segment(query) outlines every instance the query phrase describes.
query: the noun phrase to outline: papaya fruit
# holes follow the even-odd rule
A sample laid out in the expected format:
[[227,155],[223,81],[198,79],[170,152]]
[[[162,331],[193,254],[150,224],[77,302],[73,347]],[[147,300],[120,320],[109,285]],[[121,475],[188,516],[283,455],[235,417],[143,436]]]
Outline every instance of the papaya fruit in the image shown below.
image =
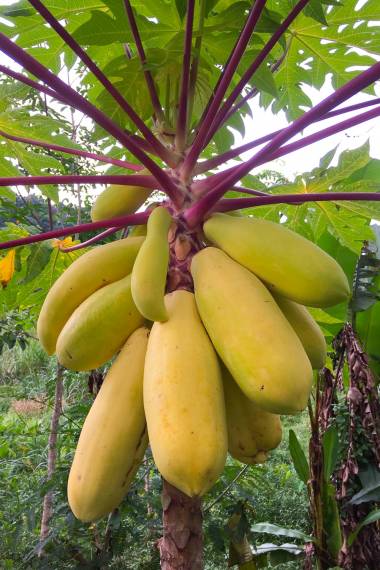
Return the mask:
[[168,233],[171,222],[171,217],[168,211],[163,207],[156,207],[149,216],[147,224],[147,235],[143,245],[140,249],[134,264],[131,277],[131,287],[133,299],[141,314],[148,320],[162,322],[168,319],[164,301],[167,274],[169,259],[169,252]]
[[222,251],[213,247],[207,247],[196,254],[192,259],[191,271],[194,282],[196,303],[204,325],[218,354],[245,395],[263,409],[275,414],[293,414],[302,410],[306,407],[312,384],[312,370],[310,362],[298,337],[267,289],[255,275],[233,260]]
[[123,185],[115,185],[111,184],[98,196],[93,205],[91,211],[91,218],[93,222],[107,219],[111,219],[130,214],[134,212],[145,202],[152,192],[152,189],[145,188],[137,186]]
[[144,373],[144,403],[149,439],[155,463],[163,477],[170,483],[190,497],[201,496],[211,487],[223,470],[227,452],[227,436],[222,379],[217,356],[202,324],[197,310],[193,293],[183,290],[178,290],[165,296],[166,307],[169,318],[165,323],[155,322],[152,327],[147,350]]
[[233,259],[251,271],[265,283],[269,290],[304,305],[316,307],[328,307],[347,300],[350,292],[349,285],[345,274],[339,264],[330,256],[317,246],[300,235],[286,228],[282,225],[267,220],[244,217],[240,218],[218,213],[211,216],[205,223],[203,227],[206,237],[213,244],[219,247]]
[[131,277],[129,276],[104,287],[94,293],[83,302],[72,314],[61,331],[57,341],[57,358],[62,365],[72,370],[81,371],[93,369],[102,365],[117,353],[132,332],[143,324],[144,320],[133,302],[130,285]]
[[228,450],[231,456],[246,464],[251,464],[262,463],[266,461],[269,451],[275,448],[280,444],[282,437],[282,430],[280,416],[275,414],[270,413],[257,407],[253,402],[246,397],[225,367],[223,366],[222,371],[225,399],[228,436]]
[[84,422],[75,453],[68,480],[68,498],[71,509],[77,518],[85,522],[98,520],[118,506],[126,494],[129,486],[143,458],[148,441],[143,403],[143,379],[144,363],[149,333],[148,329],[142,327],[136,330],[129,338],[107,374],[99,392]]
[[138,251],[144,240],[141,236],[120,240],[96,247],[85,253],[73,262],[52,286],[46,297],[40,312],[37,324],[37,332],[39,340],[48,354],[54,354],[58,337],[65,324],[75,309],[87,298],[99,289],[124,277],[130,273]]
[[305,351],[308,356],[313,369],[321,369],[325,365],[327,354],[327,348],[325,338],[319,326],[305,307],[278,295],[274,295],[274,299],[300,339]]

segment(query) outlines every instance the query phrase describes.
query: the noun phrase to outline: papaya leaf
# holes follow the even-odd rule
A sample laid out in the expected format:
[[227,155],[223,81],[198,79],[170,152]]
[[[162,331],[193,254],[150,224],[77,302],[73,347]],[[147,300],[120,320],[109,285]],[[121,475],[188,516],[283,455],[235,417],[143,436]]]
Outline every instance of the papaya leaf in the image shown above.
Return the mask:
[[43,270],[49,262],[52,249],[50,243],[42,242],[32,245],[30,253],[26,261],[26,272],[25,276],[22,281],[23,285],[31,281],[37,277]]
[[323,523],[326,535],[326,542],[330,553],[333,559],[337,559],[338,554],[342,546],[342,535],[340,523],[340,515],[335,495],[335,489],[334,485],[328,482],[324,481],[322,490],[323,504]]
[[300,479],[306,486],[309,478],[309,467],[307,459],[294,431],[291,429],[289,432],[289,449],[293,462],[294,467]]
[[371,524],[379,520],[380,520],[380,509],[375,509],[369,513],[357,526],[354,531],[350,534],[347,541],[349,546],[353,546],[352,545],[356,539],[361,529],[365,526],[369,524]]
[[338,432],[335,426],[330,426],[326,431],[323,436],[322,443],[323,448],[324,470],[324,478],[326,482],[329,480],[335,468],[336,463],[338,458],[339,447]]
[[359,477],[362,485],[362,489],[352,497],[349,503],[356,505],[361,504],[367,502],[376,502],[380,501],[380,472],[375,466],[370,464],[366,469],[359,472]]
[[257,523],[250,527],[253,533],[259,533],[270,534],[276,536],[286,536],[286,537],[298,539],[304,542],[313,542],[314,540],[312,536],[310,536],[303,532],[296,529],[291,529],[274,524],[265,522],[261,523]]

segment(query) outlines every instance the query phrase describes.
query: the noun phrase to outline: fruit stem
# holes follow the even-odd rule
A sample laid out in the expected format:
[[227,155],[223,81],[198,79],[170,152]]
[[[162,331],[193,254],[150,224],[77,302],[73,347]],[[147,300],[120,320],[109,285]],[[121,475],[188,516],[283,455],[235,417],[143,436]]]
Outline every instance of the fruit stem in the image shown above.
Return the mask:
[[[195,174],[200,174],[209,171],[226,162],[241,155],[241,154],[250,150],[264,143],[269,141],[283,130],[278,130],[247,143],[243,145],[239,146],[219,155],[198,164],[195,170]],[[330,112],[316,120],[315,122],[329,119],[339,115],[361,109],[369,106],[373,106],[380,103],[380,98],[374,98],[374,99],[341,108]]]
[[253,4],[243,29],[226,66],[222,73],[220,82],[212,96],[211,103],[206,113],[202,118],[200,127],[192,146],[183,164],[183,175],[185,179],[188,178],[194,167],[200,153],[202,149],[213,120],[233,77],[247,46],[251,36],[255,28],[267,1],[265,0],[256,0]]
[[187,131],[188,96],[189,89],[192,41],[194,13],[195,0],[187,0],[187,13],[184,46],[183,62],[181,78],[180,96],[179,97],[177,123],[175,141],[175,145],[177,152],[181,153],[184,149],[186,145]]
[[108,229],[85,241],[66,248],[60,248],[61,253],[68,253],[82,249],[94,244],[100,241],[106,237],[115,233],[121,229],[120,227],[112,227]]
[[[341,131],[374,118],[380,115],[380,106],[370,111],[365,112],[322,130],[297,141],[281,147],[266,156],[261,151],[252,159],[241,165],[226,170],[209,177],[204,181],[200,181],[199,185],[203,185],[202,190],[206,191],[206,187],[210,190],[205,197],[185,212],[185,217],[191,227],[197,226],[209,211],[213,210],[219,200],[229,188],[235,184],[243,176],[248,173],[253,166],[257,166],[285,155],[337,133]],[[256,159],[261,156],[260,160]]]
[[205,141],[205,145],[208,142],[217,128],[229,111],[241,92],[269,54],[272,49],[282,36],[288,29],[290,25],[310,0],[300,0],[278,28],[258,55],[246,71],[230,95],[222,106],[213,120],[207,139]]
[[157,189],[157,183],[153,176],[136,174],[126,175],[110,175],[106,174],[104,175],[53,175],[31,176],[0,177],[0,187],[21,185],[28,186],[51,184],[113,184],[136,185],[145,188]]
[[136,171],[142,170],[144,168],[140,165],[117,159],[112,158],[108,156],[66,147],[49,142],[41,141],[25,137],[16,136],[0,130],[0,136],[10,140],[59,152],[67,154],[79,156],[84,158],[88,158],[115,165],[124,168]]
[[[4,34],[0,31],[0,47],[1,51],[41,80],[50,87],[56,90],[75,108],[76,108],[92,119],[123,145],[155,176],[163,191],[175,201],[178,200],[178,189],[168,174],[163,171],[160,166],[153,161],[134,141],[132,137],[128,135],[115,123],[101,111],[54,74],[23,49],[13,42]],[[167,149],[172,158],[173,153]]]
[[58,229],[52,231],[31,235],[21,238],[0,243],[0,250],[34,243],[60,237],[66,236],[77,233],[82,233],[92,231],[103,228],[120,228],[126,226],[132,226],[145,224],[150,214],[149,210],[145,211],[107,220],[103,220],[96,222],[81,224]]
[[137,25],[136,20],[134,16],[132,7],[129,0],[124,0],[125,7],[130,27],[136,46],[137,50],[143,69],[144,75],[151,100],[156,119],[163,124],[165,119],[151,72],[146,67],[146,56]]
[[88,68],[105,88],[122,109],[129,117],[162,159],[173,166],[171,159],[167,152],[165,147],[161,144],[144,122],[129,104],[119,91],[113,85],[95,63],[53,15],[42,3],[40,0],[29,0],[30,3],[73,51]]
[[380,193],[372,192],[327,192],[325,193],[295,194],[272,195],[260,196],[253,198],[247,198],[225,199],[219,202],[215,211],[222,212],[226,212],[240,209],[277,204],[302,204],[308,202],[335,201],[380,201]]

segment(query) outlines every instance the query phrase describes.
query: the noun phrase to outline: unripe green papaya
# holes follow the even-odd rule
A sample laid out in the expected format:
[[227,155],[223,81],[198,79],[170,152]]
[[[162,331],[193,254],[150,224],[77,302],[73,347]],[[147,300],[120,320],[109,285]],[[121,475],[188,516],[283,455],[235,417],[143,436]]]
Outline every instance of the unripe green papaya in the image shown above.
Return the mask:
[[169,258],[169,252],[168,233],[171,222],[171,217],[168,211],[163,207],[158,207],[153,210],[148,219],[147,228],[147,236],[136,258],[133,268],[131,278],[131,287],[133,299],[140,312],[147,320],[164,322],[167,318],[167,312],[165,306],[164,299]]
[[111,184],[98,196],[93,205],[91,212],[91,218],[93,222],[102,220],[111,219],[130,214],[134,212],[145,202],[152,192],[152,189],[136,186]]
[[60,333],[57,343],[57,358],[62,365],[72,370],[81,371],[97,368],[105,363],[119,351],[132,332],[143,324],[143,318],[138,311],[131,298],[130,275],[97,291],[89,297],[73,312]]
[[278,295],[274,295],[274,299],[293,328],[298,336],[314,369],[321,369],[325,365],[327,354],[327,350],[325,338],[320,328],[311,315],[305,307]]
[[127,492],[130,484],[143,458],[148,441],[143,402],[143,379],[144,363],[149,331],[145,328],[139,328],[129,338],[111,367],[91,408],[84,423],[77,446],[68,481],[68,498],[71,509],[76,517],[85,522],[97,520],[110,512],[117,507]]
[[218,213],[211,216],[203,226],[206,237],[230,256],[265,282],[269,290],[307,306],[327,307],[347,300],[350,292],[348,281],[342,269],[334,259],[317,246],[300,235],[279,224],[267,220],[244,217],[240,218]]
[[63,327],[75,309],[87,298],[99,289],[124,277],[130,273],[138,251],[144,240],[140,236],[116,241],[103,245],[95,247],[78,258],[71,264],[52,286],[47,295],[41,309],[37,324],[37,332],[40,342],[49,355],[55,352],[57,339]]
[[267,289],[256,276],[226,255],[223,251],[209,246],[197,253],[192,259],[191,270],[194,282],[196,302],[202,320],[216,350],[245,395],[263,409],[275,414],[293,414],[302,410],[306,407],[312,384],[312,370],[310,362],[298,337]]
[[231,456],[246,464],[262,463],[266,461],[269,451],[275,448],[280,444],[282,437],[282,430],[280,416],[273,414],[261,409],[245,396],[226,368],[223,366],[222,371],[225,399],[228,436],[228,450]]
[[223,470],[227,452],[227,434],[222,380],[217,356],[200,320],[193,293],[183,290],[178,290],[165,296],[169,319],[165,323],[154,322],[149,339],[144,372],[144,406],[150,443],[155,463],[164,478],[187,495],[191,497],[203,495],[213,484]]

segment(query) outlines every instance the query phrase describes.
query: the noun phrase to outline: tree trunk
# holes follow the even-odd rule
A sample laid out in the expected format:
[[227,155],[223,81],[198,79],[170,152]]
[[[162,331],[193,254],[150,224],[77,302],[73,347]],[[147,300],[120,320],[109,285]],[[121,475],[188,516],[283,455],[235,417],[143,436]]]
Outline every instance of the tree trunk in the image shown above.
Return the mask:
[[[57,456],[57,446],[58,426],[62,408],[63,386],[63,367],[57,363],[57,372],[54,405],[51,420],[48,444],[47,475],[47,482],[51,479],[55,471],[56,460]],[[38,553],[39,557],[43,555],[43,543],[49,535],[49,525],[53,512],[53,492],[51,489],[44,497],[41,523],[40,538],[41,547]]]
[[162,501],[163,511],[163,536],[158,542],[162,570],[202,570],[203,566],[203,548],[201,500],[198,498],[192,499],[187,496],[164,480],[163,481]]

